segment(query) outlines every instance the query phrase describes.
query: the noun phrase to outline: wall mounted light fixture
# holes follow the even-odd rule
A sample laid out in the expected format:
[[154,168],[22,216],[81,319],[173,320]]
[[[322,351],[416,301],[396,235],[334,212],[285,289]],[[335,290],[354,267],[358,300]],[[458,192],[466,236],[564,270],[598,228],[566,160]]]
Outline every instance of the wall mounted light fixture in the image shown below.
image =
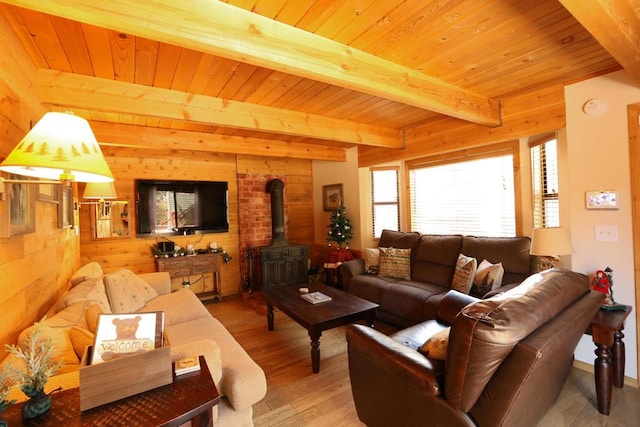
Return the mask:
[[47,112],[17,145],[0,165],[0,171],[40,179],[38,180],[11,180],[0,178],[0,194],[4,194],[4,183],[33,183],[40,184],[47,183],[58,184],[71,181],[84,182],[112,182],[114,178],[104,158],[101,150],[88,122],[83,118],[69,113]]

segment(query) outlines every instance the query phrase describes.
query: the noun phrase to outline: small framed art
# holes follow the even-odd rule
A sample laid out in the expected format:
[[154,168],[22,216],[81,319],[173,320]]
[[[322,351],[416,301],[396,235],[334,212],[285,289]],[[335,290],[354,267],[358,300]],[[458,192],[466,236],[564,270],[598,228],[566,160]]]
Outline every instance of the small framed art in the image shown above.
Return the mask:
[[618,195],[616,191],[587,191],[586,194],[586,209],[618,209]]
[[338,207],[342,205],[343,195],[343,188],[342,184],[335,184],[323,186],[323,192],[322,190],[323,200],[323,211],[331,211]]

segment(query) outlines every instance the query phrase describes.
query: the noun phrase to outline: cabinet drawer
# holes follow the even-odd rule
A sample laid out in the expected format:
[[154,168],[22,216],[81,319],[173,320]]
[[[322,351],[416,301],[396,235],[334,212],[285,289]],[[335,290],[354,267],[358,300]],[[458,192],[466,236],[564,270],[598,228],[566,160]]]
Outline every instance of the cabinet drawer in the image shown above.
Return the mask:
[[286,255],[285,254],[285,250],[283,249],[272,249],[264,250],[264,248],[261,252],[261,258],[263,261],[278,260],[284,259]]
[[192,258],[192,260],[194,271],[195,269],[204,268],[213,269],[216,265],[215,261],[216,261],[215,257],[206,255],[199,255],[197,256]]
[[189,268],[185,267],[186,268],[168,268],[164,270],[169,273],[172,278],[178,277],[182,277],[187,276],[191,274]]

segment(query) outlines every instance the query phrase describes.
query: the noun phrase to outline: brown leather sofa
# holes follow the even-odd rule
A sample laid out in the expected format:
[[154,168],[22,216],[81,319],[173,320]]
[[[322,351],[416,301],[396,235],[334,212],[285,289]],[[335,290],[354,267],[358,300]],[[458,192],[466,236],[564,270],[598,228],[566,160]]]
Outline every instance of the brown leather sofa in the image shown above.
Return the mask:
[[425,320],[433,319],[438,305],[443,296],[450,290],[459,253],[476,258],[479,264],[484,258],[493,263],[501,262],[505,271],[500,292],[507,290],[520,283],[534,272],[534,258],[529,253],[531,240],[527,237],[502,238],[498,237],[480,237],[456,235],[425,235],[415,232],[402,232],[383,230],[377,247],[411,248],[410,260],[411,280],[394,279],[377,275],[365,274],[364,260],[357,259],[341,264],[338,268],[344,290],[379,305],[376,315],[378,319],[399,327],[406,327]]
[[[435,318],[388,336],[362,325],[352,325],[347,330],[349,369],[353,395],[359,419],[369,426],[533,426],[540,420],[559,395],[572,366],[575,347],[603,300],[603,295],[590,290],[587,276],[566,270],[554,269],[533,275],[518,286],[502,294],[479,301],[451,290],[442,300]],[[431,359],[416,350],[427,338],[451,324],[446,361]]]

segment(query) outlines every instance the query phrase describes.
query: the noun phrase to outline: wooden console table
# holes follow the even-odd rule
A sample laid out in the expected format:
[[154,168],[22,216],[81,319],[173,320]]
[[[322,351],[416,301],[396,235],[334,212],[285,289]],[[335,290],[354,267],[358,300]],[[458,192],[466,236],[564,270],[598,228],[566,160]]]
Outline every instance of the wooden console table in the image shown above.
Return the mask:
[[170,273],[171,278],[182,278],[194,275],[201,274],[212,273],[213,277],[213,291],[197,293],[196,295],[203,301],[208,300],[221,300],[222,292],[222,285],[220,275],[220,253],[206,253],[189,256],[184,256],[165,258],[155,258],[156,270],[160,272],[165,271]]
[[190,420],[193,426],[212,426],[212,408],[219,403],[220,397],[211,376],[204,357],[200,356],[200,371],[174,377],[173,383],[149,391],[81,412],[79,388],[74,388],[51,394],[52,404],[51,409],[39,417],[23,421],[21,413],[23,402],[12,406],[1,414],[0,418],[8,420],[8,426],[111,426],[115,425],[144,426],[178,426]]
[[591,334],[596,347],[595,353],[597,357],[594,362],[594,371],[596,392],[599,412],[605,415],[609,415],[610,411],[612,392],[612,385],[622,389],[624,382],[625,358],[624,334],[622,332],[624,323],[631,311],[631,306],[626,306],[625,310],[611,311],[599,310],[593,318],[586,333]]

